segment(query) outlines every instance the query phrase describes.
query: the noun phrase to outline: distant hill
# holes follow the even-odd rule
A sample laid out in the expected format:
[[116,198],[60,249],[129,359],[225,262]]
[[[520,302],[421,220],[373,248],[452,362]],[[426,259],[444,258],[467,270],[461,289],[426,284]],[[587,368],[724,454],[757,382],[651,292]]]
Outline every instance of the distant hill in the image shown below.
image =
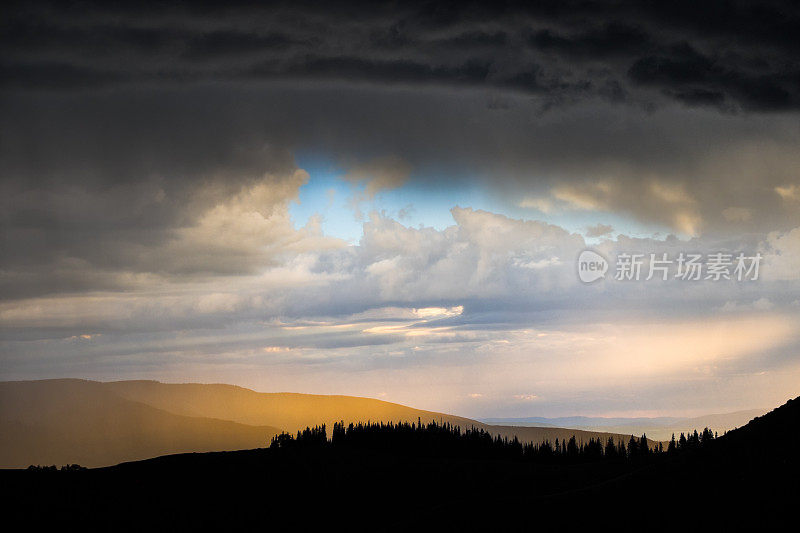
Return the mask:
[[116,395],[101,383],[78,380],[48,380],[40,381],[0,383],[0,468],[23,467],[33,464],[59,464],[76,463],[91,467],[108,465],[174,453],[246,449],[264,446],[279,430],[266,425],[248,425],[205,417],[182,416]]
[[287,393],[262,393],[236,386],[220,384],[166,384],[154,381],[122,381],[106,383],[73,379],[0,383],[0,467],[25,467],[31,464],[58,464],[77,463],[87,466],[101,466],[173,453],[249,449],[266,446],[274,435],[281,431],[295,432],[309,426],[324,424],[330,427],[336,422],[396,422],[437,421],[465,428],[481,428],[493,434],[528,442],[563,440],[575,435],[580,443],[596,438],[626,441],[630,435],[557,428],[540,428],[493,426],[462,417],[411,408],[398,404],[368,398]]
[[636,417],[632,418],[618,417],[586,417],[582,416],[547,418],[543,417],[501,418],[488,418],[479,420],[487,424],[529,427],[552,427],[571,428],[589,431],[601,431],[613,433],[639,435],[646,433],[651,438],[662,441],[668,440],[673,433],[677,436],[682,432],[688,432],[698,429],[708,428],[721,434],[746,424],[754,418],[767,412],[767,409],[753,409],[721,414],[713,414],[696,417]]
[[122,397],[134,400],[178,414],[217,418],[247,424],[264,424],[277,427],[285,431],[293,432],[325,423],[330,429],[335,422],[415,422],[419,419],[424,423],[433,421],[444,422],[464,428],[482,428],[496,435],[534,442],[568,438],[574,435],[580,440],[587,441],[591,438],[612,437],[626,441],[630,434],[617,434],[603,430],[567,430],[556,427],[547,428],[513,427],[506,425],[491,425],[467,418],[436,412],[421,410],[394,403],[369,398],[335,395],[318,395],[294,393],[262,393],[236,386],[221,384],[167,384],[154,381],[117,381],[103,384]]
[[319,395],[292,393],[263,393],[237,386],[222,384],[168,384],[155,381],[119,381],[102,384],[109,390],[124,398],[140,402],[181,415],[211,417],[252,425],[271,425],[285,431],[292,432],[323,423],[332,428],[333,422],[386,421],[416,421],[419,417],[424,422],[441,421],[464,427],[481,424],[475,420],[434,412],[421,410],[394,403],[369,398],[334,395]]

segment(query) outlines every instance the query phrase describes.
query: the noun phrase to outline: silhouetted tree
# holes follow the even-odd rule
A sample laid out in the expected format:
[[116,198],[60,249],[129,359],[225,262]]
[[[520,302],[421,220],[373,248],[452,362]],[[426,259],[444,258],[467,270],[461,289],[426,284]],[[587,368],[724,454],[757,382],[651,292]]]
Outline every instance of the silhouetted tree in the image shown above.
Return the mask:
[[667,449],[667,453],[672,454],[674,454],[677,450],[677,445],[675,437],[675,434],[673,433]]
[[635,437],[631,435],[628,443],[627,450],[627,457],[632,458],[639,456],[639,445]]
[[613,437],[609,437],[606,443],[604,451],[604,455],[609,458],[617,457],[617,448],[614,442]]
[[650,450],[646,435],[647,434],[643,434],[639,440],[639,455],[645,456],[649,455],[651,450]]

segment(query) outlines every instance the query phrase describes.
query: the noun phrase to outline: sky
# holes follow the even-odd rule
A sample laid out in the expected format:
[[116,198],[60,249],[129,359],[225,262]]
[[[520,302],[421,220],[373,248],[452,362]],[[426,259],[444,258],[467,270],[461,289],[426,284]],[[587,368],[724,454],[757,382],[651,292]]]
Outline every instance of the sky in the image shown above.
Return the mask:
[[[793,2],[360,2],[251,4],[244,2],[84,3],[14,2],[0,14],[0,380],[68,377],[233,383],[259,390],[366,396],[471,417],[554,416],[686,416],[778,405],[800,393],[800,74],[800,11]],[[607,263],[604,277],[584,283],[577,258],[588,249]],[[682,279],[678,257],[700,255],[701,279]],[[625,256],[641,254],[641,279],[626,279]],[[759,272],[735,272],[739,255]]]

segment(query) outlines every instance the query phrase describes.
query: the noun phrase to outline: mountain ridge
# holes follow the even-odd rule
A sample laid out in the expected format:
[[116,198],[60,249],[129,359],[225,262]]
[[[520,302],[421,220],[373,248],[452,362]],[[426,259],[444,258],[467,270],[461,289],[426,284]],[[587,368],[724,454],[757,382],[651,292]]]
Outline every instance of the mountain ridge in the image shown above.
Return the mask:
[[468,418],[413,408],[383,400],[341,395],[314,395],[299,393],[264,393],[229,384],[167,383],[145,380],[103,382],[72,378],[0,383],[0,467],[25,467],[31,464],[58,464],[77,463],[87,466],[102,466],[174,453],[249,449],[267,446],[272,437],[283,431],[294,433],[305,428],[323,424],[332,427],[335,422],[439,422],[461,427],[483,429],[493,435],[528,442],[564,440],[574,436],[578,442],[588,442],[591,438],[628,442],[629,434],[552,427],[544,428],[488,425]]
[[742,426],[754,418],[764,414],[770,410],[758,408],[690,417],[592,417],[585,416],[553,417],[485,418],[478,419],[486,424],[502,424],[531,427],[557,427],[595,431],[605,431],[615,433],[628,433],[638,435],[644,433],[657,440],[668,440],[672,434],[678,435],[683,432],[706,428],[722,433]]

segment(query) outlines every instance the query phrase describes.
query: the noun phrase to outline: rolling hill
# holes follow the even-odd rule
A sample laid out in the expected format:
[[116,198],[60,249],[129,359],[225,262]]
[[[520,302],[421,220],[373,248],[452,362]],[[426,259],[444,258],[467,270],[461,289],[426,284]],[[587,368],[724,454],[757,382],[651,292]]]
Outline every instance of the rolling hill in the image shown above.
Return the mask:
[[0,467],[25,467],[31,464],[59,464],[76,463],[86,466],[99,466],[175,453],[249,449],[266,446],[274,435],[281,431],[295,432],[309,426],[324,424],[330,427],[336,422],[395,422],[438,421],[465,428],[481,428],[493,434],[528,442],[575,438],[584,442],[592,438],[627,440],[629,435],[558,428],[494,426],[466,418],[407,407],[402,405],[368,398],[287,393],[262,393],[236,386],[220,384],[167,384],[154,381],[120,381],[107,383],[73,379],[0,383]]
[[394,403],[369,398],[335,395],[319,395],[292,393],[262,393],[236,386],[220,384],[167,384],[154,381],[120,381],[103,384],[120,396],[182,415],[211,417],[247,424],[271,425],[292,433],[305,428],[324,423],[330,428],[336,422],[353,423],[371,421],[397,422],[402,421],[415,422],[419,419],[424,423],[432,421],[449,423],[463,428],[476,427],[501,436],[534,442],[568,438],[575,435],[578,440],[613,437],[627,440],[629,434],[618,434],[603,430],[577,430],[554,427],[546,428],[486,424],[467,418],[436,412],[421,410]]
[[155,381],[120,381],[102,384],[107,389],[124,398],[140,402],[181,415],[217,418],[250,425],[270,425],[292,433],[307,427],[325,423],[331,428],[334,422],[385,421],[416,421],[419,417],[424,423],[433,420],[448,422],[465,427],[480,423],[470,419],[439,413],[415,409],[398,404],[374,399],[349,396],[301,394],[297,393],[262,393],[241,387],[223,384],[168,384]]
[[248,425],[206,417],[183,416],[118,396],[99,383],[79,380],[49,380],[43,381],[0,383],[0,468],[23,467],[32,464],[58,464],[77,463],[90,468],[174,453],[243,449],[264,446],[279,430],[266,425]]

